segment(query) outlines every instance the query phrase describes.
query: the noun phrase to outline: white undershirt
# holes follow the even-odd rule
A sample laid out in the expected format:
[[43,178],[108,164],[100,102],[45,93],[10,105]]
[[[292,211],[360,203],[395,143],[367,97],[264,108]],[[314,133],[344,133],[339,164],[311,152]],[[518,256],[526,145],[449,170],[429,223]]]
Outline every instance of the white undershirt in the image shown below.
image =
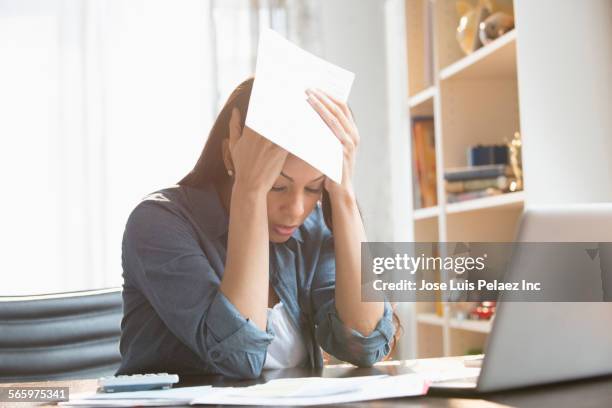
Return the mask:
[[275,369],[295,367],[299,365],[303,362],[307,355],[306,347],[299,328],[294,325],[287,311],[280,301],[272,309],[268,307],[268,325],[276,335],[267,348],[267,354],[263,369]]

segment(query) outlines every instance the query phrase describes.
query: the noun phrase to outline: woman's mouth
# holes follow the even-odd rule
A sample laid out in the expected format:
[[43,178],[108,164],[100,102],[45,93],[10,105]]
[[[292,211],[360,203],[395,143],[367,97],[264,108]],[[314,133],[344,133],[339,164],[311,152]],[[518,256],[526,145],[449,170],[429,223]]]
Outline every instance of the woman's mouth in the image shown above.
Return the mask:
[[291,226],[281,225],[275,224],[274,226],[273,224],[273,229],[278,235],[285,236],[289,236],[294,232],[297,227],[298,226]]

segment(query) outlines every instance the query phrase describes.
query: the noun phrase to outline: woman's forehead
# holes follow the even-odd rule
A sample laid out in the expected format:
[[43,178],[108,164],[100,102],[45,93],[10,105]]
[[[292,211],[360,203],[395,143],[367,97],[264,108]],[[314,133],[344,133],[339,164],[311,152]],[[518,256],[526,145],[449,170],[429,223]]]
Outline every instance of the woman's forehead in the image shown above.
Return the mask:
[[305,182],[309,182],[319,178],[323,175],[320,171],[310,165],[298,157],[290,153],[288,155],[283,168],[283,174],[297,181]]

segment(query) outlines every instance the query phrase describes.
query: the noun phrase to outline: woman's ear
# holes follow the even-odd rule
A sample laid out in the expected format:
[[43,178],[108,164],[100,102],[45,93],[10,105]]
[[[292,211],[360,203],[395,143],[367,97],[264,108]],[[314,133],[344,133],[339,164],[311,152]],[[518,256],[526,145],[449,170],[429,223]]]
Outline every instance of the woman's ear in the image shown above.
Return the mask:
[[240,137],[242,132],[241,120],[241,116],[240,111],[235,106],[232,111],[229,123],[229,127],[228,131],[229,137],[229,147],[231,151]]
[[229,139],[230,138],[224,138],[222,141],[222,156],[225,168],[227,174],[228,170],[234,171],[234,167],[232,159],[231,154]]
[[232,111],[228,127],[228,133],[229,137],[223,139],[222,144],[222,151],[223,159],[226,170],[234,171],[233,161],[232,160],[231,151],[240,137],[242,131],[241,126],[241,117],[240,112],[235,106]]

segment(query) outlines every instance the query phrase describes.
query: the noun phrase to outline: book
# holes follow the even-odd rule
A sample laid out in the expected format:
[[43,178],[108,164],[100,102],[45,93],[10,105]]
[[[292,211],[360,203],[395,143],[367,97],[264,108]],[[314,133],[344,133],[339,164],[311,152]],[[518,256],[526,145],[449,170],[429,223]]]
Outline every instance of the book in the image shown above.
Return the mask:
[[414,152],[413,156],[414,160],[414,166],[418,182],[415,188],[415,194],[417,190],[420,195],[420,207],[431,207],[437,205],[436,159],[435,148],[435,143],[434,122],[432,117],[419,117],[413,119],[412,129]]
[[497,164],[493,165],[471,166],[457,168],[453,168],[445,170],[444,178],[448,181],[458,181],[478,179],[489,178],[493,178],[501,176],[511,176],[512,172],[509,166],[501,164]]
[[504,145],[476,145],[468,147],[467,152],[467,160],[468,166],[475,166],[497,164],[509,164],[508,146]]
[[418,159],[415,144],[415,139],[413,134],[412,143],[412,170],[413,196],[413,208],[417,209],[422,207],[422,197],[419,183],[418,166]]
[[423,57],[424,67],[424,83],[429,86],[433,85],[435,81],[434,72],[434,58],[433,51],[435,46],[434,41],[434,4],[430,1],[426,1],[425,4],[423,16],[424,25],[423,34],[424,41],[423,48],[424,53]]
[[493,178],[488,178],[453,181],[446,181],[445,188],[448,193],[459,193],[482,190],[489,188],[495,188],[506,192],[510,187],[511,182],[516,179],[504,176],[500,176]]
[[499,195],[503,193],[501,190],[493,188],[488,188],[488,189],[469,192],[459,193],[447,193],[447,203],[454,203],[472,200],[475,199]]

